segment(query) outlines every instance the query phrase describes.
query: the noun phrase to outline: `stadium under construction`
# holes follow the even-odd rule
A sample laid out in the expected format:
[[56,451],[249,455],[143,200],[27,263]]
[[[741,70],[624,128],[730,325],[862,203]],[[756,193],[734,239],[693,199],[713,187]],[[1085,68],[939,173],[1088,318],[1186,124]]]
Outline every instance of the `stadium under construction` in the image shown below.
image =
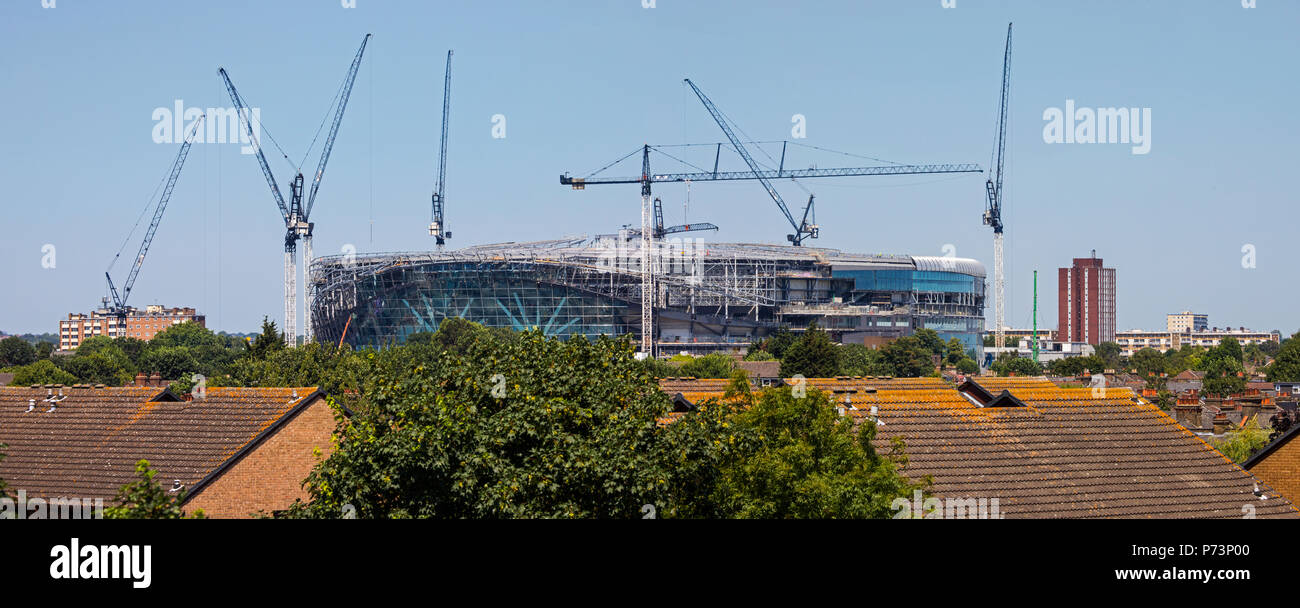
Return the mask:
[[[650,260],[654,287],[653,331],[658,353],[736,351],[784,326],[799,332],[814,321],[840,342],[860,343],[909,335],[921,327],[936,330],[946,341],[954,336],[978,353],[983,351],[985,268],[979,261],[961,258],[850,254],[831,249],[755,244],[715,244],[696,239],[656,240]],[[402,343],[410,334],[435,330],[444,318],[464,318],[490,327],[540,330],[553,337],[641,334],[641,236],[631,229],[619,234],[540,242],[487,245],[451,251],[323,257],[312,261],[310,285],[311,321],[318,340],[377,348]]]

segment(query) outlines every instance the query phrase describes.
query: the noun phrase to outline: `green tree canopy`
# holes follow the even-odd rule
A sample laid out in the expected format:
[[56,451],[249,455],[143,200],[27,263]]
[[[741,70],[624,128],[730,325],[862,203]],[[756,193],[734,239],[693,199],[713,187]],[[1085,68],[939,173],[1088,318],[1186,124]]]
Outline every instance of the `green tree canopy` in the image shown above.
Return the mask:
[[11,336],[0,340],[0,368],[28,365],[37,361],[37,351],[30,343],[16,336]]
[[1100,373],[1107,369],[1118,369],[1121,365],[1121,355],[1122,349],[1118,343],[1111,341],[1107,341],[1097,345],[1095,349],[1095,356],[1099,358],[1103,362],[1104,368],[1093,371]]
[[777,360],[775,356],[764,350],[757,348],[752,348],[744,357],[744,361],[772,361]]
[[1013,375],[1023,377],[1028,377],[1039,376],[1043,374],[1043,369],[1041,365],[1028,358],[1020,357],[1007,353],[1000,357],[991,365],[991,369],[1000,376],[1009,376]]
[[959,338],[953,337],[945,344],[944,360],[947,365],[954,366],[962,359],[967,356],[965,345]]
[[396,357],[366,375],[360,408],[340,427],[339,448],[313,471],[305,483],[312,500],[295,508],[297,515],[334,518],[349,504],[364,518],[447,517],[455,518],[540,517],[640,517],[644,504],[665,510],[671,470],[664,465],[663,431],[655,422],[669,410],[668,399],[632,355],[630,340],[547,340],[539,331],[521,333],[515,340],[478,342],[462,354],[443,350],[436,358],[379,353],[378,358]]
[[[148,460],[139,460],[135,468],[138,478],[135,482],[124,485],[119,491],[115,499],[117,506],[105,508],[105,519],[180,519],[187,518],[182,509],[186,494],[186,489],[173,492],[153,481],[157,472],[151,468]],[[204,518],[203,511],[197,510],[191,518]]]
[[1297,333],[1282,343],[1273,363],[1267,369],[1267,376],[1269,381],[1278,382],[1300,382],[1300,333]]
[[1165,355],[1161,352],[1152,348],[1143,348],[1135,353],[1131,358],[1131,364],[1141,378],[1150,382],[1159,382],[1161,374],[1165,373],[1167,363]]
[[147,374],[158,373],[166,380],[176,380],[189,379],[194,373],[209,374],[204,373],[203,366],[197,358],[191,353],[191,349],[177,346],[162,346],[149,349],[141,358],[141,371]]
[[692,358],[681,365],[678,369],[678,376],[715,379],[730,378],[735,370],[735,364],[732,358],[723,354],[714,353],[699,357]]
[[12,382],[13,386],[28,386],[36,384],[56,384],[71,385],[79,382],[76,376],[58,367],[51,360],[41,360],[29,365],[20,367],[14,369],[15,376]]
[[840,374],[851,376],[893,375],[893,372],[880,350],[869,348],[862,344],[846,344],[841,346],[841,365]]
[[716,441],[725,446],[716,456],[720,465],[710,493],[711,516],[734,518],[886,518],[893,515],[892,500],[924,487],[899,475],[896,461],[877,454],[872,441],[875,435],[875,423],[867,422],[855,431],[852,418],[839,415],[824,392],[811,390],[806,397],[796,398],[790,387],[766,390],[751,408],[738,410],[730,416],[731,426],[717,429]]
[[921,377],[931,374],[935,368],[932,358],[933,351],[923,345],[919,339],[913,336],[906,336],[892,341],[881,349],[882,354],[893,375],[900,377]]
[[248,355],[254,359],[264,360],[273,354],[286,349],[284,333],[279,330],[275,322],[264,316],[261,327],[261,332],[248,344]]
[[913,336],[920,342],[921,346],[933,354],[938,355],[942,358],[945,354],[946,349],[946,345],[935,330],[925,328],[915,330]]
[[787,349],[781,361],[781,375],[788,378],[797,375],[801,375],[807,378],[819,378],[832,377],[840,372],[840,347],[832,341],[828,333],[821,330],[814,324],[791,346]]
[[156,334],[150,341],[150,347],[155,348],[183,347],[187,348],[210,347],[225,349],[225,341],[210,330],[192,321],[188,321],[174,325]]

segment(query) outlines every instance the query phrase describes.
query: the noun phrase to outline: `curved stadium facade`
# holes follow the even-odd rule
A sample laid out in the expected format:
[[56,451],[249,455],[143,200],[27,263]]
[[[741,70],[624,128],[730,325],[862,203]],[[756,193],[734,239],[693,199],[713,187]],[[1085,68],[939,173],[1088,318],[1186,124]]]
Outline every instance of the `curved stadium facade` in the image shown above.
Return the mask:
[[[720,244],[674,239],[659,242],[649,259],[655,280],[655,337],[659,353],[736,351],[784,326],[799,331],[814,321],[840,342],[861,343],[909,335],[919,328],[935,329],[945,340],[955,337],[980,354],[984,327],[985,268],[975,260],[957,258],[850,254],[830,249],[754,244]],[[310,296],[312,329],[319,340],[377,347],[400,344],[412,333],[434,331],[444,318],[463,318],[488,326],[520,330],[536,328],[557,337],[640,334],[642,263],[639,236],[628,231],[594,238],[479,246],[455,251],[325,257],[312,261]]]

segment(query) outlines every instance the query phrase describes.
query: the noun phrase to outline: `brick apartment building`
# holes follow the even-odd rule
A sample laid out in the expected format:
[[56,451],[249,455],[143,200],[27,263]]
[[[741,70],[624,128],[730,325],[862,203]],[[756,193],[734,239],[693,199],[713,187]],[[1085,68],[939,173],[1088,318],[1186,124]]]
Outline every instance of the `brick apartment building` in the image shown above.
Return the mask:
[[1104,267],[1102,259],[1097,258],[1094,250],[1090,258],[1074,258],[1072,268],[1060,268],[1058,272],[1058,312],[1059,326],[1056,339],[1062,342],[1080,342],[1095,345],[1114,340],[1116,331],[1116,290],[1115,269]]
[[334,414],[321,393],[313,388],[208,388],[203,398],[182,398],[162,387],[0,387],[0,443],[7,444],[7,458],[0,462],[0,477],[6,480],[11,497],[23,490],[27,498],[102,499],[105,506],[116,506],[113,500],[121,486],[136,481],[135,462],[147,458],[164,488],[182,488],[188,493],[183,507],[188,513],[201,508],[209,518],[244,518],[288,508],[298,498],[308,498],[301,484],[320,457],[327,457],[332,451],[331,436],[335,428]]
[[152,339],[156,334],[174,325],[186,322],[195,322],[205,327],[205,316],[198,314],[194,308],[169,308],[159,305],[149,305],[143,310],[131,308],[124,323],[107,309],[100,309],[88,314],[70,313],[67,319],[59,321],[59,350],[76,350],[84,340],[97,336],[107,336],[112,338],[129,337],[147,341]]

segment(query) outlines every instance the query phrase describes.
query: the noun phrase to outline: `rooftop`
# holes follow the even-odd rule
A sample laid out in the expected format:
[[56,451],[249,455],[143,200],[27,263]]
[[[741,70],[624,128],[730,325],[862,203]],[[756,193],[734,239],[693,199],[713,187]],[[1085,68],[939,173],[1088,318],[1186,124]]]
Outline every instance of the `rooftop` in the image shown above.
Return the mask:
[[7,444],[7,458],[0,462],[0,477],[6,480],[12,493],[23,489],[30,497],[113,498],[121,486],[136,480],[134,465],[141,459],[147,459],[166,488],[177,478],[192,493],[242,452],[263,440],[321,394],[314,388],[208,388],[204,400],[184,401],[165,389],[156,387],[78,388],[0,387],[0,443]]
[[[879,422],[876,447],[887,454],[892,437],[904,439],[908,463],[903,472],[912,478],[933,477],[933,494],[946,498],[999,498],[1002,513],[1009,517],[1042,518],[1241,518],[1245,504],[1255,505],[1257,517],[1300,517],[1294,506],[1155,406],[1128,389],[1059,388],[1045,378],[979,378],[961,389],[939,379],[808,379],[808,387],[831,391],[834,402],[847,407],[846,414],[864,420],[875,406]],[[666,380],[661,385],[665,391],[697,399],[721,396],[715,381]]]

